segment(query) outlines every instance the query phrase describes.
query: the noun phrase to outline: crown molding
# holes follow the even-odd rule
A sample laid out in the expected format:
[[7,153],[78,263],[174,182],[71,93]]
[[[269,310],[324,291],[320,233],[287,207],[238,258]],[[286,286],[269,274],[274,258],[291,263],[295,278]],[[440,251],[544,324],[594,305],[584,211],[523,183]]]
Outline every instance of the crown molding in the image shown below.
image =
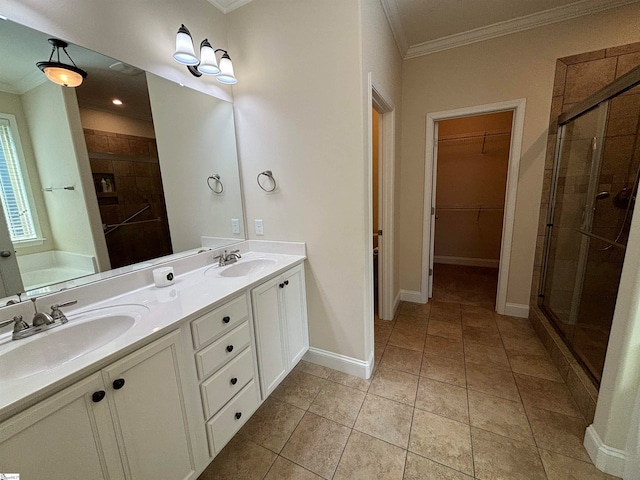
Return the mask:
[[3,92],[17,95],[21,95],[38,86],[46,82],[47,80],[46,76],[38,69],[34,69],[33,71],[11,84],[5,83],[0,83],[0,92]]
[[224,14],[226,14],[241,7],[242,6],[251,2],[253,0],[207,0],[214,6]]
[[[406,51],[404,59],[413,58],[479,42],[542,26],[560,22],[618,7],[638,2],[638,0],[582,0],[571,4],[550,9],[544,11],[478,28],[418,44],[410,46]],[[384,2],[396,0],[381,0]]]
[[15,88],[19,94],[23,94],[36,87],[46,82],[47,78],[41,70],[35,68],[26,75],[14,83]]
[[405,57],[409,48],[409,46],[405,31],[401,21],[398,6],[396,0],[380,0],[389,24],[398,49],[401,57]]

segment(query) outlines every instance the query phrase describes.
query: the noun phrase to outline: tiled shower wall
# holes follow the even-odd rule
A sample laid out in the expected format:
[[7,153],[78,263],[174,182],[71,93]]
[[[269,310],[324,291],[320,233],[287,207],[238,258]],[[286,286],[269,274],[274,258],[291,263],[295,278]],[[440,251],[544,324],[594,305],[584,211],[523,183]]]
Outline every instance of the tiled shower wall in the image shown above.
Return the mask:
[[[155,139],[88,129],[84,129],[85,138],[89,155],[103,225],[117,225],[149,204],[150,208],[134,218],[130,223],[117,229],[106,237],[112,269],[171,254],[172,249],[159,163]],[[100,178],[109,178],[113,183],[112,192],[104,193],[100,191]],[[147,221],[147,223],[135,223],[139,221]]]
[[[557,59],[554,84],[540,213],[530,305],[530,320],[566,382],[587,421],[592,423],[598,392],[592,381],[575,359],[560,337],[537,305],[544,251],[546,228],[549,209],[549,201],[558,128],[558,116],[589,96],[640,64],[640,42]],[[618,191],[625,180],[607,171],[607,166],[628,153],[629,141],[624,138],[625,129],[635,129],[630,124],[628,119],[634,116],[624,110],[635,106],[640,110],[640,96],[633,89],[624,101],[624,106],[612,102],[609,126],[608,137],[605,146],[600,187],[605,190]]]

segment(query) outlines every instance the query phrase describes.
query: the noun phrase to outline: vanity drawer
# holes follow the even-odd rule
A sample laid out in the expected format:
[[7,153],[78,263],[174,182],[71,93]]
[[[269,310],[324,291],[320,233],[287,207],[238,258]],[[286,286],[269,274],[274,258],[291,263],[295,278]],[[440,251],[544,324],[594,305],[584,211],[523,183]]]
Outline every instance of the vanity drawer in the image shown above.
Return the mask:
[[202,401],[204,409],[205,417],[207,420],[214,414],[245,386],[253,377],[253,365],[252,352],[251,348],[247,348],[233,360],[214,375],[201,384],[201,390]]
[[236,356],[250,344],[250,334],[248,322],[245,322],[237,328],[202,350],[195,355],[198,374],[200,380],[207,377],[225,363]]
[[193,321],[191,324],[194,347],[196,350],[225,332],[230,330],[248,319],[248,306],[247,295],[243,294],[235,299]]
[[246,422],[258,407],[258,398],[255,380],[252,380],[234,399],[206,424],[207,434],[209,442],[209,447],[211,456],[218,454],[233,436]]

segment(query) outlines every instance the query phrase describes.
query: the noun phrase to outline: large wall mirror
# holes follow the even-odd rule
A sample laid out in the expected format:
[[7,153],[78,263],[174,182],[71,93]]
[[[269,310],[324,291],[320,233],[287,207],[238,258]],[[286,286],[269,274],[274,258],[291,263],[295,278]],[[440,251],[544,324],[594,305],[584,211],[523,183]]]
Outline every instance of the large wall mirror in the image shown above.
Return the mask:
[[228,102],[197,92],[77,45],[69,45],[66,49],[75,63],[89,74],[78,88],[63,87],[48,81],[35,63],[48,60],[51,53],[50,36],[9,21],[0,21],[0,253],[0,298],[8,298],[21,291],[33,296],[96,280],[209,247],[218,248],[245,239],[245,232],[232,105]]

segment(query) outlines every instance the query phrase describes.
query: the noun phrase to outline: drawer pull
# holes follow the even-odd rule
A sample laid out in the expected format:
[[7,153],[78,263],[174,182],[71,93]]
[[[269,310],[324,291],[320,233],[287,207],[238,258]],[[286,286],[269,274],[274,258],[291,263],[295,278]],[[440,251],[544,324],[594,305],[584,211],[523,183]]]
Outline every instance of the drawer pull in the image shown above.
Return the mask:
[[223,316],[223,321],[226,325],[227,324],[230,322],[230,318],[229,316],[225,316],[224,318]]
[[280,283],[279,286],[279,288],[284,288],[285,284],[284,283]]
[[238,379],[234,377],[235,378],[231,378],[230,382],[233,386],[234,385],[237,383]]
[[107,393],[103,390],[99,390],[101,391],[97,391],[92,394],[92,401],[95,403],[97,403],[101,401],[105,398],[106,394]]
[[284,285],[288,285],[289,283],[288,279],[287,281],[286,279],[284,282]]
[[233,351],[234,348],[233,345],[230,345],[226,347],[227,352],[229,352],[229,353]]
[[237,412],[236,414],[235,412],[235,417],[238,421],[241,418],[242,414],[241,412]]
[[125,380],[121,378],[113,381],[113,387],[115,390],[119,390],[120,389],[124,386],[125,382]]

